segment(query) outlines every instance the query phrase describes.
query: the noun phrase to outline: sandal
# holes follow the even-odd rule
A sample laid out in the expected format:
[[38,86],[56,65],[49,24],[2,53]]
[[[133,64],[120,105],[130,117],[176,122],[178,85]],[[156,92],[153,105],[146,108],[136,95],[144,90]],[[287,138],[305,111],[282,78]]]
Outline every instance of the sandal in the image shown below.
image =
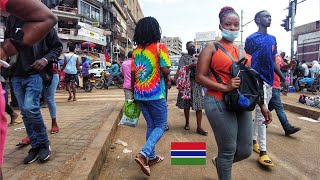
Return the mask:
[[69,102],[72,98],[72,96],[69,96],[68,100]]
[[16,120],[12,125],[10,122],[7,126],[7,127],[11,127],[22,123],[24,122],[21,120]]
[[213,163],[216,168],[217,168],[217,157],[214,157],[212,160]]
[[50,131],[51,134],[57,134],[59,132],[59,128],[57,127],[52,127]]
[[187,125],[185,125],[184,128],[186,130],[190,130],[190,127]]
[[140,154],[136,156],[135,160],[141,168],[142,171],[148,176],[150,176],[150,169],[149,165],[144,165],[142,161],[139,159],[139,155],[145,158],[147,157],[145,157],[141,154]]
[[77,97],[76,99],[74,96],[73,101],[77,101]]
[[196,132],[201,135],[206,136],[208,135],[208,131],[201,130],[197,130]]
[[260,156],[258,160],[261,165],[268,167],[273,167],[274,165],[270,158],[269,159],[268,155],[265,154],[265,155]]
[[157,155],[155,159],[151,160],[148,161],[148,165],[151,166],[152,166],[164,160],[164,157],[163,157],[159,155]]
[[257,153],[260,153],[259,144],[257,143],[255,144],[253,144],[253,151]]
[[27,137],[23,139],[15,146],[24,146],[30,144],[31,140],[30,142],[30,139]]

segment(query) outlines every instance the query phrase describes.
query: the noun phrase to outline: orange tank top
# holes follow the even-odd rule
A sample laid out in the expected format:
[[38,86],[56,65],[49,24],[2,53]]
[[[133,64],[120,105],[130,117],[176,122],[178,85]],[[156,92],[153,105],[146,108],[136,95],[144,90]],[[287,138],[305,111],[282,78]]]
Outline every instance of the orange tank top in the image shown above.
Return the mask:
[[[218,49],[214,54],[212,57],[210,65],[216,72],[220,77],[224,84],[228,84],[228,83],[231,79],[230,70],[231,64],[232,66],[232,61],[227,54],[226,54],[220,49]],[[238,47],[234,45],[223,43],[223,47],[233,56],[236,61],[238,61],[239,55],[239,47]],[[207,94],[211,96],[213,96],[221,100],[223,100],[223,92],[217,91],[210,89],[208,89],[206,93]],[[248,59],[247,64],[247,65],[251,65],[251,56],[247,54],[243,51],[243,55]],[[218,83],[212,73],[210,73],[210,79],[213,81]]]

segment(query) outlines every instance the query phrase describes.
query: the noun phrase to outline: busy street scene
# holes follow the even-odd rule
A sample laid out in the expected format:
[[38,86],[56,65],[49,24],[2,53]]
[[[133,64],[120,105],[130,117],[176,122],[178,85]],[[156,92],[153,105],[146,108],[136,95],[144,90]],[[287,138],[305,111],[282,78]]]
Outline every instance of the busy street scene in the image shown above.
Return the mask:
[[0,180],[67,179],[130,180],[150,179],[159,180],[175,179],[180,180],[239,180],[320,180],[320,146],[319,142],[320,112],[320,2],[316,0],[258,1],[254,4],[248,0],[209,1],[170,0],[0,0]]

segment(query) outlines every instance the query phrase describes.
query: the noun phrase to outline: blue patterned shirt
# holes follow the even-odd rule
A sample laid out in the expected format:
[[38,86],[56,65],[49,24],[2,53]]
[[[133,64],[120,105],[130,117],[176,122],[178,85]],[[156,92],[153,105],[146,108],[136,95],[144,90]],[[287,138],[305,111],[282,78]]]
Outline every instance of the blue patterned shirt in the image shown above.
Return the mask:
[[273,36],[268,34],[257,32],[251,35],[246,39],[245,46],[245,51],[252,56],[251,65],[251,67],[257,71],[260,75],[263,80],[270,85],[273,86],[274,78],[274,68],[275,56],[277,53],[277,45],[276,38]]

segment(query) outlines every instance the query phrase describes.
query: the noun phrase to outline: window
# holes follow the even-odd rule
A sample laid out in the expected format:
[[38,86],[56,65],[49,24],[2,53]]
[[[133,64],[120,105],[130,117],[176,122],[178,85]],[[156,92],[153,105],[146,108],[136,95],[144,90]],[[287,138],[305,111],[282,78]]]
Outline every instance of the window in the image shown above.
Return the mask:
[[84,16],[90,17],[90,5],[83,2],[81,2],[81,14],[86,15]]
[[91,18],[96,20],[99,21],[100,19],[100,10],[99,9],[92,6],[91,7]]
[[96,7],[85,2],[81,1],[81,14],[82,14],[87,17],[89,18],[96,19],[94,20],[100,21],[100,9]]

